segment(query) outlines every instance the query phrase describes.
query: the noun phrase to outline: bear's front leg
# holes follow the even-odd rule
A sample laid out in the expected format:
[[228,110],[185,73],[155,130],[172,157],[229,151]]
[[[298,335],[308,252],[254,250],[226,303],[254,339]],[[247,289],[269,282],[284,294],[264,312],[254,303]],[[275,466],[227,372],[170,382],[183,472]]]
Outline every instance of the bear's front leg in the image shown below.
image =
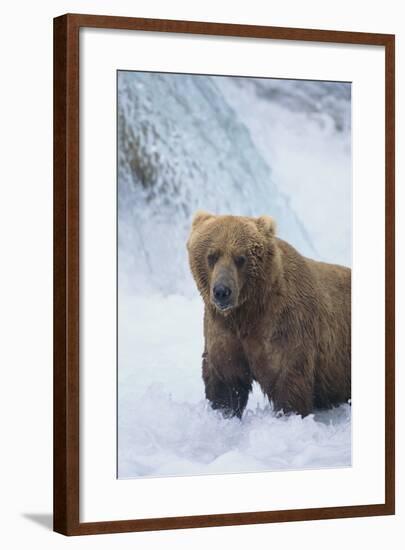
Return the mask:
[[249,393],[252,387],[252,376],[240,342],[228,329],[211,319],[209,323],[205,322],[205,350],[203,356],[202,374],[205,387],[205,394],[213,409],[220,409],[225,417],[237,416],[241,418],[247,403]]
[[273,385],[269,388],[268,395],[273,402],[275,410],[281,410],[286,413],[293,412],[297,413],[304,417],[311,413],[314,407],[314,375],[315,371],[313,359],[304,353],[295,353],[295,361],[290,357],[283,362],[279,367],[278,375]]
[[247,404],[249,392],[251,391],[251,382],[247,376],[245,380],[235,378],[232,380],[221,378],[211,362],[211,365],[205,353],[204,352],[203,361],[203,378],[205,386],[205,394],[213,409],[220,409],[226,418],[236,416],[240,419]]

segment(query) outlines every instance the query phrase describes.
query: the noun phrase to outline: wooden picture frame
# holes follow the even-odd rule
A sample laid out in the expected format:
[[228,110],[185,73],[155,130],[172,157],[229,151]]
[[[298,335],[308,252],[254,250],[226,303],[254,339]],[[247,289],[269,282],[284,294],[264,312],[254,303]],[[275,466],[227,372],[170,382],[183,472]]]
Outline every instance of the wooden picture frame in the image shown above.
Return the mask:
[[[54,19],[54,530],[65,535],[76,535],[233,525],[386,515],[395,514],[395,461],[394,310],[395,292],[394,281],[395,258],[394,245],[394,157],[395,153],[394,102],[394,67],[395,43],[393,35],[306,29],[117,17],[90,15],[68,14]],[[222,514],[84,523],[80,522],[79,467],[79,354],[80,340],[79,295],[80,291],[79,268],[80,261],[79,248],[79,185],[79,30],[84,27],[204,35],[210,35],[344,44],[377,45],[385,48],[385,193],[386,200],[385,237],[385,313],[386,317],[385,350],[385,502],[380,504]]]

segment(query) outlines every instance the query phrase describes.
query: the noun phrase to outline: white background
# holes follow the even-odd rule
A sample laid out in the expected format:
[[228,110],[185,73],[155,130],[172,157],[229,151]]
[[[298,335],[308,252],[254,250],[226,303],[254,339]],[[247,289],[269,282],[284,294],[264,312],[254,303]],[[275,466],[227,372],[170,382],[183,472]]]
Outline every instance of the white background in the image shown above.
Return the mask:
[[[256,544],[289,548],[298,545],[302,548],[339,548],[361,544],[371,548],[399,548],[404,535],[405,503],[399,491],[396,517],[359,519],[170,532],[119,535],[66,539],[49,531],[52,490],[52,174],[52,17],[68,11],[150,17],[172,18],[393,33],[397,33],[397,97],[401,95],[405,74],[403,66],[405,27],[401,24],[400,3],[393,1],[375,4],[361,1],[354,3],[343,0],[334,3],[287,1],[283,4],[252,0],[248,4],[204,1],[198,4],[173,0],[169,3],[162,1],[99,1],[44,2],[33,5],[17,1],[3,12],[1,112],[2,145],[0,218],[1,222],[2,279],[0,300],[2,329],[1,364],[3,376],[0,402],[2,425],[1,541],[7,548],[36,547],[43,548],[84,547],[111,548],[117,546],[147,548],[216,548],[225,547],[242,548]],[[399,428],[397,432],[398,464],[404,463],[404,434],[402,423],[405,413],[405,405],[400,400],[397,410]],[[404,344],[398,339],[398,371],[397,394],[400,395],[404,377],[400,369]],[[398,215],[398,252],[404,248],[404,223]],[[397,156],[397,181],[404,180],[404,160]],[[404,149],[404,127],[398,127],[397,152]],[[398,186],[397,207],[399,212],[404,211],[404,191]],[[405,278],[403,259],[398,255],[398,281]],[[398,334],[404,331],[404,315],[398,307]],[[399,468],[396,485],[404,487],[403,469]],[[397,120],[404,119],[403,106],[397,101]],[[398,305],[404,300],[403,291],[398,287]]]

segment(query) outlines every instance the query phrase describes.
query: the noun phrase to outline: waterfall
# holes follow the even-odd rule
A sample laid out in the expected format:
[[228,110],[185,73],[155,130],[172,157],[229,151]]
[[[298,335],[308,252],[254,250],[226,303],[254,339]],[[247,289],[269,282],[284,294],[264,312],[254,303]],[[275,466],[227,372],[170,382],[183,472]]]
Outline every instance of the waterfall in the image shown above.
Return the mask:
[[[277,143],[280,133],[276,123],[256,132],[253,121],[259,122],[256,108],[265,105],[274,105],[285,111],[304,114],[322,134],[328,120],[334,134],[349,133],[350,126],[350,87],[344,84],[285,81],[266,79],[245,79],[229,77],[119,71],[118,78],[118,217],[119,269],[120,283],[134,291],[157,290],[166,294],[174,293],[187,294],[194,292],[187,261],[186,242],[193,213],[200,208],[216,213],[255,216],[266,214],[273,216],[277,222],[279,236],[287,240],[303,254],[324,259],[304,220],[297,212],[291,196],[275,175],[277,171],[277,150],[272,159],[272,144]],[[315,203],[314,208],[323,207]]]

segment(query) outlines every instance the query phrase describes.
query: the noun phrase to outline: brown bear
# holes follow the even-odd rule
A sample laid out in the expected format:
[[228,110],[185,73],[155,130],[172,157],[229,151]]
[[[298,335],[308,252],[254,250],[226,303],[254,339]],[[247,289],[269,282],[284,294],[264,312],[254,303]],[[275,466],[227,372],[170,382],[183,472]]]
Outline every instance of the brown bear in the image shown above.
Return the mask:
[[330,408],[351,398],[351,272],[349,268],[317,261],[304,257],[290,245],[275,235],[275,223],[271,217],[263,216],[257,218],[225,215],[213,215],[199,210],[194,217],[187,245],[191,270],[205,305],[204,324],[205,345],[202,368],[206,396],[213,408],[222,410],[224,416],[242,416],[253,381],[257,381],[276,411],[294,412],[304,416],[319,408]]

